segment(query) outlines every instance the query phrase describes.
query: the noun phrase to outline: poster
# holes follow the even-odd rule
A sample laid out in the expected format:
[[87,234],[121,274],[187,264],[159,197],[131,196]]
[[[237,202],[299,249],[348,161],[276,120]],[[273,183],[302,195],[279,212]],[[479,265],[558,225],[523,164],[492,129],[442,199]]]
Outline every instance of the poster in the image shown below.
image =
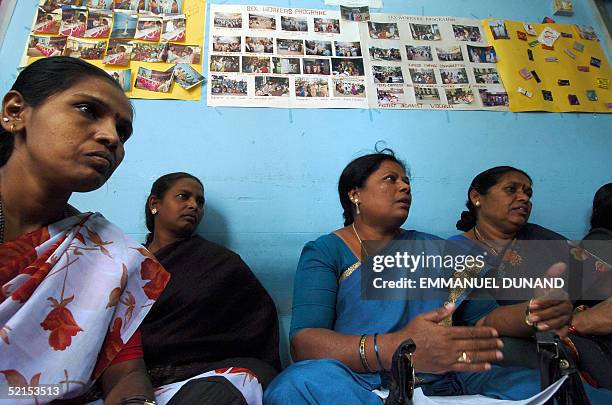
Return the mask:
[[[138,0],[41,0],[35,12],[31,33],[25,48],[21,66],[25,66],[38,58],[60,55],[77,57],[104,69],[116,79],[130,98],[200,100],[202,87],[190,81],[190,86],[179,85],[174,76],[175,64],[188,64],[199,74],[202,69],[202,53],[206,7],[205,0],[160,0],[155,2]],[[184,67],[179,71],[183,76],[185,71]],[[191,78],[202,77],[192,73]]]
[[507,110],[508,99],[496,68],[496,52],[487,43],[480,21],[450,17],[431,17],[383,14],[371,14],[369,22],[355,22],[342,19],[339,11],[261,6],[227,5],[211,5],[210,16],[208,106],[223,106],[298,108],[378,108]]
[[16,4],[16,0],[0,0],[0,48],[2,45],[3,41],[5,38],[6,32]]
[[511,111],[590,112],[612,112],[612,94],[610,88],[610,66],[597,38],[591,28],[560,24],[530,24],[508,20],[494,19],[484,21],[488,25],[487,36],[495,48],[499,58],[498,69],[508,93]]

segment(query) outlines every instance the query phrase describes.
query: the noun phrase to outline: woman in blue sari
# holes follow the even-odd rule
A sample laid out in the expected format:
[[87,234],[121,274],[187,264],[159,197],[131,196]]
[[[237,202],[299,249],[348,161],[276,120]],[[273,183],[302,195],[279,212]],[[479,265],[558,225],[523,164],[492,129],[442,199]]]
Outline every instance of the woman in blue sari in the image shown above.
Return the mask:
[[[400,228],[407,218],[412,199],[409,180],[405,172],[405,166],[389,150],[356,158],[343,170],[338,187],[340,200],[344,210],[345,226],[306,245],[302,252],[295,278],[293,314],[290,335],[292,356],[296,362],[275,379],[265,393],[264,404],[382,404],[378,391],[386,388],[385,371],[390,368],[392,354],[404,340],[411,338],[417,346],[413,359],[419,385],[427,395],[448,395],[481,394],[495,398],[512,399],[526,398],[539,392],[539,378],[534,371],[516,368],[500,368],[490,364],[502,357],[498,330],[507,330],[521,336],[521,322],[504,324],[505,317],[487,315],[497,313],[495,301],[461,301],[445,306],[445,298],[429,296],[430,290],[417,290],[415,300],[363,300],[361,293],[361,261],[372,253],[362,241],[411,241],[416,251],[434,255],[444,253],[438,237],[420,232]],[[461,315],[462,327],[450,326],[450,321],[457,306]]]
[[[472,275],[476,277],[483,276],[499,278],[532,276],[541,277],[550,266],[558,262],[569,264],[569,271],[555,276],[564,276],[569,283],[570,298],[575,299],[586,292],[591,297],[604,298],[605,289],[586,288],[590,283],[603,287],[610,285],[602,268],[606,266],[603,262],[593,259],[589,253],[570,243],[562,235],[535,224],[527,223],[532,209],[532,181],[528,174],[521,170],[510,166],[497,166],[478,174],[473,180],[468,190],[467,211],[463,211],[456,227],[464,233],[449,238],[462,248],[473,253],[484,253],[488,259],[484,266],[474,271]],[[525,294],[533,294],[530,290],[497,289],[486,291],[502,307],[498,311],[514,322],[519,320],[539,331],[552,331],[562,337],[574,353],[582,370],[602,367],[603,357],[596,364],[586,364],[584,358],[580,359],[574,340],[579,339],[576,328],[567,312],[568,300],[529,299]],[[507,360],[503,363],[514,365],[519,364],[535,368],[537,358],[535,344],[519,340],[510,340],[504,349]],[[590,385],[584,384],[592,403],[611,403],[612,390],[595,390]],[[465,299],[475,292],[465,289],[461,291],[451,291],[451,298]],[[589,382],[593,382],[592,375],[587,377]],[[549,318],[545,321],[543,315]]]

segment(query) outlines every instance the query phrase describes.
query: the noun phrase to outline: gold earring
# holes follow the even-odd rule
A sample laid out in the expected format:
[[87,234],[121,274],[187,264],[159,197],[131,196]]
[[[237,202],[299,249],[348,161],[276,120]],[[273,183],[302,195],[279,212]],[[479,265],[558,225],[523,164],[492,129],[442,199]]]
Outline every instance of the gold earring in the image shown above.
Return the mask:
[[157,208],[153,208],[151,211],[152,214],[155,215],[156,215],[158,211]]
[[5,117],[2,118],[3,122],[9,122],[9,118]]
[[15,128],[15,124],[13,123],[12,122],[11,127],[9,132],[13,133]]
[[354,199],[354,201],[353,201],[355,205],[356,210],[356,214],[359,215],[360,215],[359,201],[358,199]]

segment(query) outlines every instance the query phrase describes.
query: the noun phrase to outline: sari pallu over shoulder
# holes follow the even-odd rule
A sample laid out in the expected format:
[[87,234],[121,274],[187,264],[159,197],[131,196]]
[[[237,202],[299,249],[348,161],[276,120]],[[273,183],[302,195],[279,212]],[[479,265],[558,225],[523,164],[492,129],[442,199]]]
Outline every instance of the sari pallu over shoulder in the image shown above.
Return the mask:
[[58,398],[71,398],[84,393],[104,371],[136,330],[157,297],[161,294],[170,276],[148,251],[125,235],[99,213],[87,213],[72,216],[6,243],[0,245],[0,392],[7,391],[9,387],[54,384],[59,387],[57,395],[47,396],[42,399],[20,398],[20,404],[46,403]]

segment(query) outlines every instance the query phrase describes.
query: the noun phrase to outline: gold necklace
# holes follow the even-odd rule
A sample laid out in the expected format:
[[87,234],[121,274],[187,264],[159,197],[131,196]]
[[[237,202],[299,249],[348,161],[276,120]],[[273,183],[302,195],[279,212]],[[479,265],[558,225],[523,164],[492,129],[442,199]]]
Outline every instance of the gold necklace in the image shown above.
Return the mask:
[[488,247],[495,255],[499,255],[500,251],[500,249],[499,248],[494,246],[488,242],[487,241],[478,230],[476,226],[474,226],[473,231],[474,236],[476,240],[482,243]]
[[353,221],[352,226],[352,228],[360,244],[360,246],[365,254],[367,258],[368,255],[369,257],[369,255],[364,245],[363,244],[362,240],[359,235],[355,227],[355,223]]

